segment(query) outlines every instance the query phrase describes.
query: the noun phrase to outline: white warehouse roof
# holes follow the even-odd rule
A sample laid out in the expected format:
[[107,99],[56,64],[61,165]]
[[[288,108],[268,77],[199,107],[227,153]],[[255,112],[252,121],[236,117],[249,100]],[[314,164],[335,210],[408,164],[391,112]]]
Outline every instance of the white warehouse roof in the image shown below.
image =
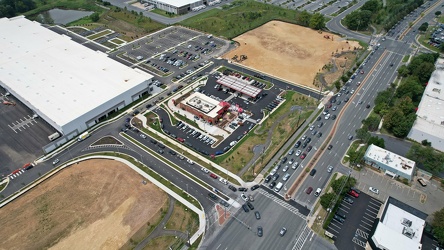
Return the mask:
[[21,16],[11,19],[5,18],[0,19],[0,81],[4,86],[38,114],[43,114],[52,122],[56,129],[60,130],[65,125],[98,107],[104,108],[103,104],[134,88],[153,76],[140,70],[133,69],[109,58],[104,53],[95,51],[73,41],[69,37],[58,34],[36,23]]
[[202,0],[153,0],[156,2],[165,4],[170,5],[176,7],[180,7],[184,6],[188,4],[194,4],[192,3],[202,2]]
[[444,151],[444,59],[437,59],[436,69],[432,74],[429,80],[416,113],[417,117],[408,137],[416,141],[420,142],[424,140],[427,140],[432,143],[432,147],[441,151]]

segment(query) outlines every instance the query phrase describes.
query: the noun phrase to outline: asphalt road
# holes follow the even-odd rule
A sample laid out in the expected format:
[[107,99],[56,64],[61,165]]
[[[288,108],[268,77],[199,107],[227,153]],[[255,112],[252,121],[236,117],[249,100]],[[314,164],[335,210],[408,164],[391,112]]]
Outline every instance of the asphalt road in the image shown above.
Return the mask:
[[[386,89],[396,76],[395,70],[400,64],[404,54],[410,51],[408,45],[398,41],[388,40],[381,41],[381,46],[373,55],[368,58],[368,62],[363,68],[364,74],[358,74],[351,84],[350,88],[356,89],[354,94],[350,99],[347,107],[342,114],[337,120],[338,125],[335,133],[330,143],[333,147],[332,150],[325,150],[318,160],[314,168],[318,170],[315,176],[309,176],[299,188],[295,198],[300,203],[312,207],[312,199],[307,197],[304,191],[310,186],[315,190],[318,187],[323,188],[331,175],[325,169],[331,164],[337,171],[346,172],[346,170],[341,166],[340,161],[345,154],[351,142],[348,138],[349,134],[355,137],[355,130],[361,127],[361,121],[367,117],[371,110],[366,108],[366,104],[374,106],[373,101],[379,91]],[[315,141],[313,146],[319,149],[323,141]],[[358,89],[356,84],[359,81],[363,82]],[[336,98],[344,100],[343,96]],[[389,65],[393,63],[393,68]]]
[[330,30],[343,35],[346,37],[360,40],[365,42],[369,42],[371,38],[370,36],[359,33],[352,31],[351,31],[346,28],[341,24],[341,20],[348,14],[357,9],[361,7],[367,0],[362,0],[364,1],[360,1],[355,5],[340,14],[326,23],[326,27]]
[[[300,244],[301,248],[308,237],[312,232],[306,228],[306,223],[304,217],[296,215],[293,212],[260,193],[258,193],[253,204],[255,208],[247,213],[240,209],[233,216],[221,230],[216,238],[208,243],[201,246],[201,249],[289,249],[293,249],[294,244]],[[258,226],[262,226],[263,230],[263,238],[256,235]],[[279,232],[282,227],[287,227],[287,233],[282,237],[279,236]],[[259,211],[261,216],[260,220],[255,219],[254,211]]]

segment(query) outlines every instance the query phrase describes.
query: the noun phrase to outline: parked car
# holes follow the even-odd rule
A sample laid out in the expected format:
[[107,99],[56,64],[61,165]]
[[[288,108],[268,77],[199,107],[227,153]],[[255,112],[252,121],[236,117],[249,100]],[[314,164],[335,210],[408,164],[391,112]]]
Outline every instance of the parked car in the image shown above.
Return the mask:
[[272,177],[270,175],[266,177],[264,181],[264,183],[269,183],[269,181],[270,181]]
[[369,187],[369,191],[375,193],[375,194],[379,194],[379,190],[373,187]]
[[352,201],[354,200],[349,197],[344,197],[344,199],[343,200],[348,203],[351,204],[353,204],[354,201]]
[[356,198],[360,197],[359,196],[359,194],[352,190],[351,190],[347,193],[350,195]]

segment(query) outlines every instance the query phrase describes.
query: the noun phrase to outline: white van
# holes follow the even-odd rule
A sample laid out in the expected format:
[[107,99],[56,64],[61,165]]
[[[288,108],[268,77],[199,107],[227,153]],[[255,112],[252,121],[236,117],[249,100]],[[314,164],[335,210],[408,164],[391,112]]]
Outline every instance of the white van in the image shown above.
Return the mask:
[[317,197],[318,196],[319,196],[322,190],[321,188],[317,188],[317,189],[314,195]]
[[282,181],[281,183],[280,181],[276,186],[274,190],[274,191],[279,192],[281,189],[283,185]]

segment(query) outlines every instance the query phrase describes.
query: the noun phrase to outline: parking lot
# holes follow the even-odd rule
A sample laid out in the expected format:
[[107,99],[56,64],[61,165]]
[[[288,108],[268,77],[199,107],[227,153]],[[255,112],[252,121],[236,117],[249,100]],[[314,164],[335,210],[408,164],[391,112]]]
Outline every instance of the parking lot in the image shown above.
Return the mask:
[[160,77],[170,77],[174,81],[178,81],[198,70],[209,63],[209,59],[225,52],[230,46],[229,42],[213,36],[181,27],[169,27],[129,43],[122,47],[116,52],[112,54],[134,65]]
[[[242,95],[237,92],[233,92],[217,83],[218,78],[222,76],[220,73],[211,74],[206,84],[194,88],[194,92],[199,92],[206,95],[219,102],[227,102],[230,106],[228,110],[229,113],[237,113],[239,109],[243,110],[240,114],[235,117],[231,117],[231,122],[222,122],[218,124],[210,124],[206,122],[198,117],[188,114],[188,118],[199,124],[200,128],[182,121],[180,124],[172,124],[166,111],[160,107],[153,110],[163,121],[163,131],[167,134],[175,139],[181,140],[187,146],[205,155],[219,155],[225,153],[238,142],[259,122],[263,119],[262,109],[267,110],[267,112],[271,112],[277,108],[284,100],[278,97],[281,90],[272,87],[266,90],[266,84],[261,83],[261,93],[259,97],[253,101],[248,96]],[[254,84],[259,85],[258,81],[256,82],[250,81]],[[217,130],[223,130],[220,134]],[[220,140],[223,136],[223,141]]]
[[2,137],[0,141],[0,157],[1,161],[0,168],[0,175],[4,177],[13,173],[14,182],[20,181],[20,176],[27,172],[17,170],[22,168],[26,163],[30,163],[43,154],[42,147],[50,142],[48,136],[56,132],[56,131],[43,120],[37,117],[33,117],[34,113],[14,97],[10,95],[5,96],[6,91],[0,87],[0,112],[2,119],[0,119],[0,133]]
[[[328,226],[327,231],[331,233],[335,236],[335,244],[338,249],[364,249],[374,221],[382,204],[382,202],[362,192],[361,191],[358,198],[353,197],[352,195],[346,194],[346,198],[340,203],[339,207],[335,214],[335,216]],[[345,199],[349,199],[352,203],[345,200]]]

